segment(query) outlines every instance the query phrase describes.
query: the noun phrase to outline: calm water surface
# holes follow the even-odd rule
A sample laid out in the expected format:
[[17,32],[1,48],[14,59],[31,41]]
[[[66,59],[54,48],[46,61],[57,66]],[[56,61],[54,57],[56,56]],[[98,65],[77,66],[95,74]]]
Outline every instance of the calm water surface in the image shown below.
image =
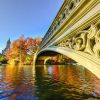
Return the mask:
[[44,65],[33,67],[35,66],[15,66],[7,65],[5,66],[0,66],[0,100],[100,100],[100,79],[99,79],[89,71],[83,67],[78,65],[54,65],[42,66]]

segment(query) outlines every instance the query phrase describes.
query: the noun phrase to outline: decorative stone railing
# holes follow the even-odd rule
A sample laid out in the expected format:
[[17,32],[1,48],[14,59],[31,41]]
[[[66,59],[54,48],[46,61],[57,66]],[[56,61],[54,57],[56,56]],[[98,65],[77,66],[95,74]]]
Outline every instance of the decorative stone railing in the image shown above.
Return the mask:
[[[59,30],[65,19],[67,19],[70,15],[75,7],[76,7],[81,3],[79,2],[83,0],[65,0],[63,5],[62,6],[60,10],[62,10],[59,14],[59,11],[55,19],[50,27],[48,31],[44,37],[42,43],[42,45],[52,36],[55,34],[56,34],[57,30]],[[62,8],[63,6],[63,10]],[[64,4],[65,4],[65,5],[64,6]]]
[[55,45],[55,46],[64,47],[68,47],[72,49],[74,49],[78,51],[81,51],[87,53],[91,55],[93,55],[98,58],[100,58],[100,19],[96,24],[92,24],[87,30],[79,31],[81,32],[76,33],[76,35],[72,36],[74,37],[68,38],[67,37],[63,39],[60,43],[56,44]]

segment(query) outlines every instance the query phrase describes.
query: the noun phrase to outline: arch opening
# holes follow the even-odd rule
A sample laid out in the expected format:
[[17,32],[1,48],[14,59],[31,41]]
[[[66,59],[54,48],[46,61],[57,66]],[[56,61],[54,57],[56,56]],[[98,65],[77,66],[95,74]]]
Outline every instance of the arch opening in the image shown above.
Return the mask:
[[64,55],[57,52],[48,50],[49,51],[44,51],[40,53],[37,57],[36,61],[36,65],[44,65],[42,64],[51,65],[57,65],[70,64],[74,64],[77,62],[72,59]]

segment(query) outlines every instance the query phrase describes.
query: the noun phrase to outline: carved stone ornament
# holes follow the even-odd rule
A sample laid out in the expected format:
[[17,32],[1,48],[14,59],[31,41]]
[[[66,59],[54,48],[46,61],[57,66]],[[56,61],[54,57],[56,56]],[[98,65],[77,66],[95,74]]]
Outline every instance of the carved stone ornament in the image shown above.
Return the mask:
[[74,49],[78,51],[82,51],[91,55],[94,55],[98,58],[100,58],[100,29],[97,29],[97,26],[92,24],[88,30],[85,30],[81,31],[77,34],[71,38],[63,40],[63,41],[58,44],[58,46],[64,47],[68,47],[72,49]]

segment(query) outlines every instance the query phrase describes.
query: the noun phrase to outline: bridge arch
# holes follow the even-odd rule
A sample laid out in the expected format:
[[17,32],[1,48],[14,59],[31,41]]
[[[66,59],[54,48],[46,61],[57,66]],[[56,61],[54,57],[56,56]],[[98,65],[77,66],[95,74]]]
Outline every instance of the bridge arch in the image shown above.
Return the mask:
[[51,57],[49,57],[44,60],[44,64],[46,64],[47,61],[51,59]]
[[43,61],[42,64],[47,64],[45,63],[49,60],[52,60],[53,61],[52,57],[56,56],[60,53],[55,51],[49,50],[45,50],[47,51],[43,51],[41,52],[36,54],[35,57],[35,61],[34,59],[36,65],[38,62],[36,61],[41,61],[42,60]]
[[67,48],[62,47],[55,46],[51,47],[50,47],[42,49],[39,53],[38,51],[37,58],[34,60],[37,60],[39,55],[40,57],[42,53],[45,52],[46,53],[48,51],[55,52],[66,56],[72,59],[77,62],[81,65],[88,69],[90,71],[98,77],[100,78],[100,61],[94,57],[93,57],[87,53],[77,51],[66,47]]

